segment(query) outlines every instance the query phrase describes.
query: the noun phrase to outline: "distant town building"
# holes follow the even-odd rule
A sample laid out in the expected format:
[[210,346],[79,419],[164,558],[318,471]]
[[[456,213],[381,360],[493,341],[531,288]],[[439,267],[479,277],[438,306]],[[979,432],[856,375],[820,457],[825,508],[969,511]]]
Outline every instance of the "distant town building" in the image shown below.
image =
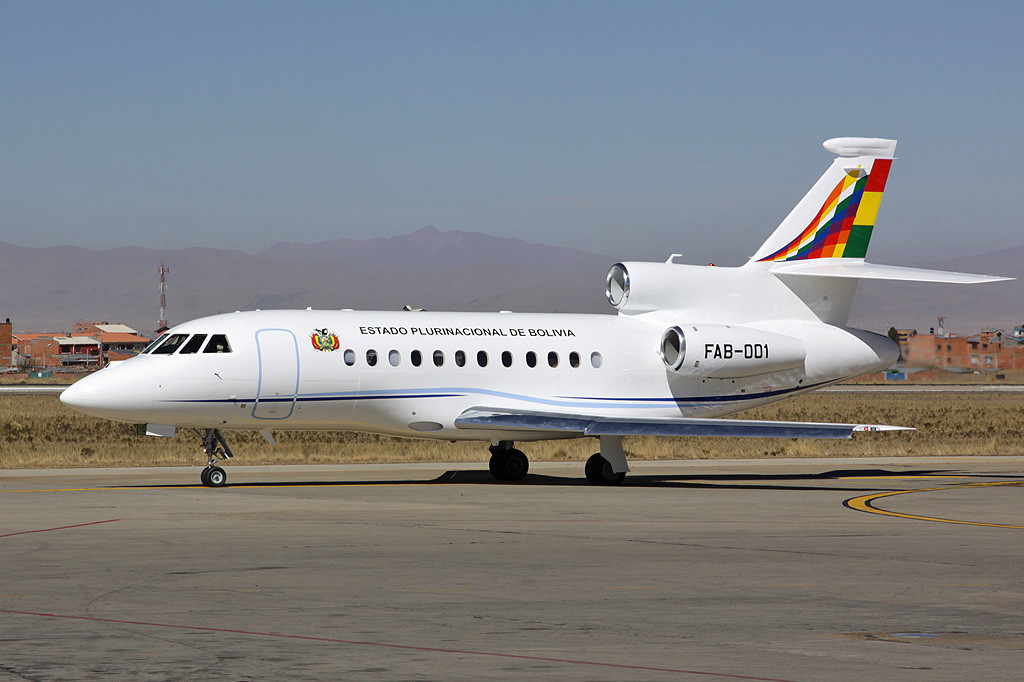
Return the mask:
[[150,339],[139,335],[137,331],[123,324],[112,324],[108,322],[93,322],[79,321],[74,324],[74,333],[90,336],[98,340],[102,347],[102,354],[106,362],[123,360],[138,354],[148,345]]
[[45,333],[20,333],[14,334],[18,349],[20,367],[44,369],[58,367],[89,367],[96,368],[100,366],[100,345],[97,340],[86,336],[69,336],[63,333],[43,332]]
[[909,346],[908,346],[910,338],[917,336],[918,333],[916,329],[896,329],[898,339],[897,342],[900,349],[900,358],[904,359],[908,356]]
[[0,369],[16,366],[16,362],[15,347],[13,339],[13,327],[10,318],[6,318],[6,322],[0,323]]
[[76,321],[73,326],[72,335],[95,335],[101,333],[118,333],[137,334],[136,330],[122,324],[103,321]]
[[[133,329],[124,325],[104,322],[75,322],[73,334],[62,332],[41,332],[11,334],[12,353],[11,365],[26,369],[43,369],[61,367],[97,368],[111,361],[124,360],[136,355],[148,345],[149,339],[140,335]],[[0,324],[0,355],[3,351],[4,326]]]
[[989,371],[1024,368],[1024,345],[1015,338],[997,329],[986,329],[973,336],[963,337],[952,334],[932,334],[911,336],[908,340],[904,360],[907,365],[935,367],[957,371]]

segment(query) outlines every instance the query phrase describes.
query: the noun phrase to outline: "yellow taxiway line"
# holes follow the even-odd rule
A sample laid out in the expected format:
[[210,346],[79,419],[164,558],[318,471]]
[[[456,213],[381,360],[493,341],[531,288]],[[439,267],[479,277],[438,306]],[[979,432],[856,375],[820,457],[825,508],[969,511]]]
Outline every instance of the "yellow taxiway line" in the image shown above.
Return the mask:
[[872,505],[875,501],[883,498],[914,493],[942,491],[979,487],[1008,486],[1019,486],[1024,485],[1024,481],[999,481],[1001,482],[971,483],[959,485],[917,489],[902,490],[871,494],[853,498],[844,501],[844,506],[857,511],[908,519],[967,525],[1024,530],[1024,526],[970,521],[910,514],[884,510]]

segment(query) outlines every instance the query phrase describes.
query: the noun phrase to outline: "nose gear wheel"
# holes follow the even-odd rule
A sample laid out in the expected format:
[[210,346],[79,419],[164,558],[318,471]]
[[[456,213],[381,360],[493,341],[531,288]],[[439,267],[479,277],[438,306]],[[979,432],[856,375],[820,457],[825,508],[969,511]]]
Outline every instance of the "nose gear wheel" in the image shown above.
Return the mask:
[[208,459],[207,466],[203,470],[200,477],[202,484],[209,487],[223,487],[226,483],[226,473],[223,468],[215,465],[219,462],[231,459],[233,455],[220,429],[206,429],[202,432],[193,429],[203,440],[203,450]]

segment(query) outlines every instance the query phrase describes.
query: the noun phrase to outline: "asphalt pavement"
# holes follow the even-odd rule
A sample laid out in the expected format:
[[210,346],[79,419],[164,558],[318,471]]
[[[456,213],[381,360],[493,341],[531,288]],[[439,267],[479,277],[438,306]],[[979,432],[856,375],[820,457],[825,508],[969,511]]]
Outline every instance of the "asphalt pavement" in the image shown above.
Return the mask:
[[906,680],[1020,680],[1024,642],[1024,457],[691,462],[636,462],[622,487],[591,487],[582,476],[582,463],[536,464],[522,483],[496,483],[481,464],[266,467],[228,466],[228,487],[201,488],[197,468],[30,471],[0,471],[0,680]]

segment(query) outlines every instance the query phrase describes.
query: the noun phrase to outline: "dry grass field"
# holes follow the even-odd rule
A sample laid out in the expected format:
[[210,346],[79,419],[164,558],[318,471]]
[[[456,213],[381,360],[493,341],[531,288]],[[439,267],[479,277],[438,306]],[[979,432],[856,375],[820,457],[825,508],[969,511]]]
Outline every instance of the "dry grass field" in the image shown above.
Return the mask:
[[[917,427],[917,432],[861,433],[849,441],[728,438],[625,438],[624,443],[630,459],[698,459],[849,456],[1024,455],[1024,397],[1014,393],[919,393],[899,394],[815,393],[743,413],[742,418],[782,420],[885,423]],[[199,465],[206,462],[197,437],[182,429],[174,439],[136,436],[134,427],[84,416],[63,407],[55,395],[1,395],[0,400],[0,468]],[[271,446],[256,432],[227,433],[238,463],[250,464],[346,463],[440,461],[487,461],[487,443],[457,443],[401,439],[343,432],[276,432],[277,446]],[[523,444],[524,451],[535,461],[584,460],[598,448],[594,438]]]

